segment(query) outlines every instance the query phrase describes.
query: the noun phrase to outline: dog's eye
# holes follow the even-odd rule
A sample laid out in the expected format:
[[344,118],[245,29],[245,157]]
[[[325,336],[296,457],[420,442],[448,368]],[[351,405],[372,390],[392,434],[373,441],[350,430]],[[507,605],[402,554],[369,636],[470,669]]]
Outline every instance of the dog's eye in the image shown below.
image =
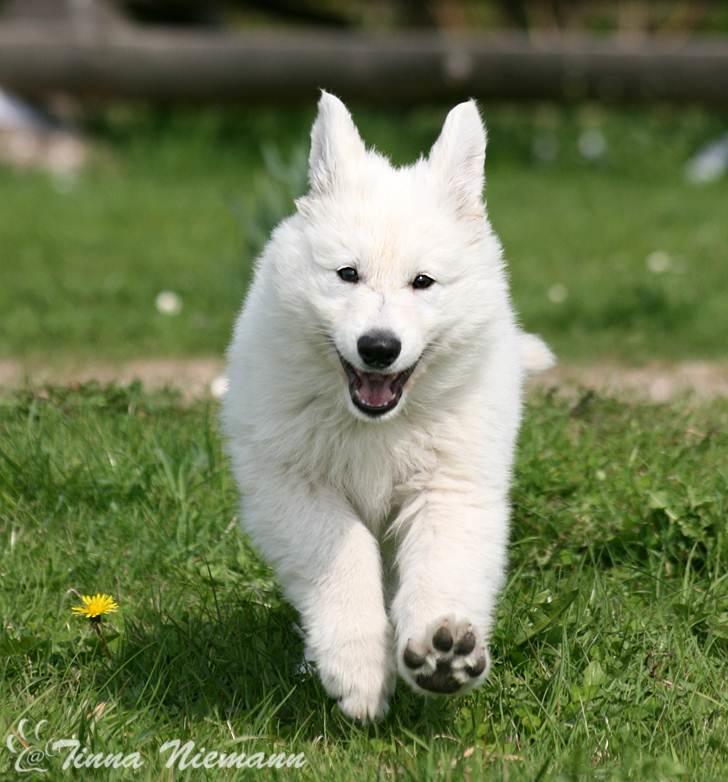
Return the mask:
[[359,281],[359,277],[358,273],[356,269],[352,267],[342,267],[337,270],[338,276],[344,281],[350,283],[356,283]]
[[418,274],[414,279],[411,286],[415,289],[425,289],[430,287],[435,281],[435,280],[427,275],[423,274]]

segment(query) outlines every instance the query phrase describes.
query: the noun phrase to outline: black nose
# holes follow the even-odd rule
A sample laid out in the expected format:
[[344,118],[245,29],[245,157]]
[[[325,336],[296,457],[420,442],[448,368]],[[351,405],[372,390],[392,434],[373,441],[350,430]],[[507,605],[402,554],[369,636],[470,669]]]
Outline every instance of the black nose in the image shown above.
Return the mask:
[[386,331],[375,331],[362,335],[357,342],[358,351],[363,361],[369,366],[376,369],[382,369],[391,365],[399,356],[401,349],[401,343],[393,333]]

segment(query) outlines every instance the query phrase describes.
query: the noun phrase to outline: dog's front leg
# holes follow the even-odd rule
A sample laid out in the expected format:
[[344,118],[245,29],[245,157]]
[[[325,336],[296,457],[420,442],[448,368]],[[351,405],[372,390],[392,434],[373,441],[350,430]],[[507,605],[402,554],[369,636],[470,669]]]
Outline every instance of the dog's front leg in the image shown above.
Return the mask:
[[392,608],[392,618],[395,626],[397,663],[402,676],[416,691],[442,694],[459,694],[476,687],[485,677],[490,666],[487,645],[495,602],[505,572],[508,516],[508,508],[504,494],[470,488],[466,483],[438,475],[433,477],[430,487],[416,496],[403,508],[396,562],[399,584]]
[[393,661],[391,627],[384,607],[381,558],[376,541],[345,499],[327,488],[302,482],[295,485],[289,475],[276,480],[267,472],[264,483],[270,490],[257,489],[246,497],[243,512],[245,527],[266,558],[273,563],[286,594],[300,613],[305,634],[307,659],[315,662],[324,687],[348,716],[364,721],[381,718],[385,714],[396,675]]

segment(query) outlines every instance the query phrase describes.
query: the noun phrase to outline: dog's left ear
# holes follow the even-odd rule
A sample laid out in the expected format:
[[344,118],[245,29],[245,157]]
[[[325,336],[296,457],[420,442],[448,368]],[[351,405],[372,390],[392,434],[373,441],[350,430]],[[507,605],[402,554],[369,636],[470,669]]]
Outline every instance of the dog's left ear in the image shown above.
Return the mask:
[[475,101],[471,100],[460,104],[451,110],[447,116],[440,135],[430,151],[429,160],[431,167],[442,179],[454,198],[458,212],[465,217],[482,217],[484,213],[483,199],[485,150],[487,137],[485,128]]
[[326,91],[322,91],[318,107],[318,113],[311,132],[311,146],[309,158],[309,179],[312,191],[321,194],[330,190],[336,179],[342,176],[346,168],[365,154],[365,147],[349,112],[341,100]]

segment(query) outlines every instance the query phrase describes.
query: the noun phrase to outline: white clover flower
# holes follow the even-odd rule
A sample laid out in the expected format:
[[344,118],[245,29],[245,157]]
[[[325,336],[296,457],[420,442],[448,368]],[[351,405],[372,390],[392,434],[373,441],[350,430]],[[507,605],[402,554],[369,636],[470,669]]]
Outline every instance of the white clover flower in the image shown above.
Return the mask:
[[569,294],[568,289],[563,283],[556,283],[549,287],[547,291],[547,297],[553,304],[560,304],[566,301]]
[[228,378],[224,375],[219,375],[212,380],[210,384],[210,391],[213,397],[217,399],[224,397],[228,390],[229,384]]
[[648,255],[645,261],[647,269],[654,274],[662,274],[669,270],[671,266],[671,258],[665,251],[657,250]]
[[155,299],[155,304],[156,308],[161,314],[173,316],[179,314],[182,309],[182,301],[179,295],[172,291],[165,290],[160,292]]

